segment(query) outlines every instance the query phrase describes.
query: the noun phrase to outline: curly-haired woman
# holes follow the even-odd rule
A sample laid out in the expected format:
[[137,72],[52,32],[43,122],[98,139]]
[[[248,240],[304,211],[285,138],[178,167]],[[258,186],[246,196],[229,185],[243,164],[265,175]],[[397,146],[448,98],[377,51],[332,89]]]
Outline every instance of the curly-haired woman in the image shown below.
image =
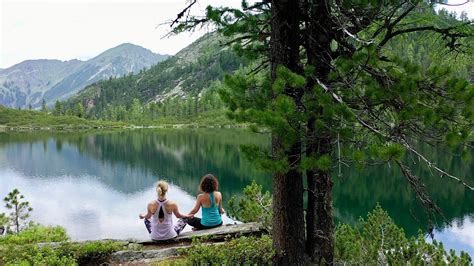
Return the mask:
[[222,225],[222,220],[221,216],[224,212],[222,205],[222,194],[218,190],[218,181],[216,177],[211,174],[206,174],[201,180],[199,187],[201,194],[197,195],[196,203],[194,207],[189,213],[188,215],[192,216],[198,212],[202,206],[202,219],[196,217],[184,219],[188,224],[192,226],[194,230],[198,230],[214,228]]

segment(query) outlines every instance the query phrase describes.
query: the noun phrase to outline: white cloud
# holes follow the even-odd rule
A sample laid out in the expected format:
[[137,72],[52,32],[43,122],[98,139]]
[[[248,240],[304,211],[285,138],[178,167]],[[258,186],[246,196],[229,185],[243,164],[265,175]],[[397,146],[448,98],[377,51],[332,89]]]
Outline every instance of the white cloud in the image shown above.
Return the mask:
[[452,226],[446,229],[446,231],[450,232],[452,234],[453,238],[468,245],[473,249],[474,249],[474,217],[471,217],[467,216],[462,219],[462,222],[458,224],[454,222]]

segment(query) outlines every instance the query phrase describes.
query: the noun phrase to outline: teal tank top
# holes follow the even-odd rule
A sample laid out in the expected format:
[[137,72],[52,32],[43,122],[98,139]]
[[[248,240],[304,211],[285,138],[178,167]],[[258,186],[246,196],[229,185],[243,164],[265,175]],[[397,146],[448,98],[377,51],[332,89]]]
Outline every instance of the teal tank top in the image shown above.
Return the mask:
[[222,223],[222,219],[218,209],[219,207],[215,202],[214,196],[214,192],[210,192],[212,193],[209,193],[211,203],[209,208],[204,208],[206,207],[202,206],[202,217],[201,224],[205,226],[213,226],[218,225]]

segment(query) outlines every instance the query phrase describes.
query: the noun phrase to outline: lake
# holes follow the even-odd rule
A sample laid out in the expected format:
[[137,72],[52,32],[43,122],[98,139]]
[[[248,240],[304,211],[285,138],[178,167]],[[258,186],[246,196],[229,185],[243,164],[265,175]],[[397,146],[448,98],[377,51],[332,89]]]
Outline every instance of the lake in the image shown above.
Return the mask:
[[[79,240],[109,238],[124,238],[147,239],[148,235],[138,214],[145,211],[146,204],[155,198],[154,184],[162,178],[171,183],[168,198],[178,201],[181,212],[188,212],[193,206],[200,178],[207,173],[213,173],[218,177],[225,202],[233,195],[238,195],[246,185],[255,180],[267,190],[271,190],[270,174],[256,170],[239,150],[240,145],[253,144],[265,146],[269,144],[270,136],[234,129],[136,129],[132,130],[118,130],[59,132],[0,132],[0,198],[4,196],[14,188],[18,188],[33,208],[32,220],[47,225],[60,225],[66,228],[72,239]],[[378,202],[410,236],[417,234],[419,229],[426,230],[428,220],[405,179],[394,165],[386,165],[361,169],[342,167],[342,177],[334,176],[334,214],[337,222],[355,223],[361,216],[365,217]],[[435,238],[443,242],[446,247],[467,251],[474,257],[474,194],[457,183],[433,173],[415,158],[406,158],[413,166],[413,172],[422,177],[431,196],[442,209],[446,219],[438,218],[435,222]],[[462,160],[459,156],[444,149],[420,146],[421,150],[440,166],[474,184],[474,165],[470,159]],[[224,217],[225,223],[233,223],[232,219]],[[5,212],[4,208],[0,205],[0,212]]]

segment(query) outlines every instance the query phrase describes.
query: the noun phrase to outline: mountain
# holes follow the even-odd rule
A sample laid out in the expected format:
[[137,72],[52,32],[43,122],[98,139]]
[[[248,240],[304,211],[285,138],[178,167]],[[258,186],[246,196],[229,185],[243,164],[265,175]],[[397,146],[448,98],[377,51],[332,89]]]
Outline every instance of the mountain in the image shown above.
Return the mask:
[[17,108],[18,107],[24,108],[31,104],[34,108],[41,104],[43,98],[50,106],[57,100],[64,100],[83,88],[99,80],[136,73],[168,58],[168,55],[164,55],[156,54],[145,48],[128,43],[126,43],[110,49],[87,61],[73,60],[68,61],[52,60],[27,60],[6,69],[0,70],[0,104],[9,107]]
[[9,107],[25,107],[31,103],[32,105],[40,103],[44,93],[50,88],[62,80],[66,76],[77,69],[85,62],[77,60],[64,61],[56,60],[27,60],[6,69],[0,70],[0,104]]
[[137,74],[119,78],[99,81],[85,88],[68,101],[68,105],[72,106],[79,102],[86,106],[88,113],[98,117],[108,105],[116,105],[130,106],[134,98],[139,99],[142,103],[157,102],[162,102],[166,99],[173,98],[184,98],[197,96],[214,82],[222,79],[226,73],[230,73],[247,64],[247,60],[238,56],[230,49],[221,44],[226,40],[216,33],[209,33],[199,39],[165,61]]

